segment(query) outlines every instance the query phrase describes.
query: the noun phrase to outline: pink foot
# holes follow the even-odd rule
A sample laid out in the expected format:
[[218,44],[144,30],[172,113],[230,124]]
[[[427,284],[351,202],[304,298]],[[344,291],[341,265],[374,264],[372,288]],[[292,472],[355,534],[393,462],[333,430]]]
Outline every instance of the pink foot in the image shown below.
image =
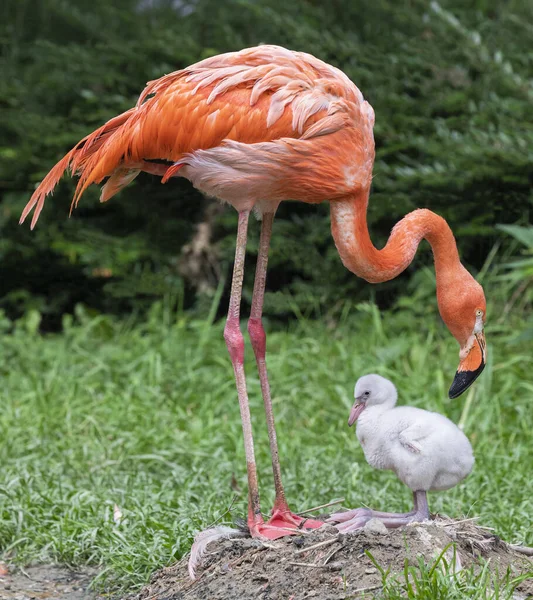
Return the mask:
[[345,533],[355,531],[364,527],[368,521],[374,518],[379,520],[389,529],[401,527],[413,522],[421,522],[430,518],[427,502],[426,495],[424,491],[414,493],[414,502],[415,506],[413,510],[407,513],[392,513],[376,511],[366,508],[360,508],[332,514],[326,522],[334,525],[340,533]]
[[362,528],[374,516],[372,509],[362,508],[332,514],[326,523],[337,524],[335,525],[339,532],[344,533]]
[[295,529],[316,529],[320,527],[324,524],[323,521],[320,521],[299,516],[293,513],[287,508],[282,509],[280,508],[273,508],[272,515],[267,524],[277,527],[281,527]]
[[333,513],[325,522],[331,524],[343,523],[356,518],[367,516],[372,513],[371,509],[363,508],[358,508],[335,513]]
[[359,530],[365,526],[367,522],[374,518],[382,522],[387,529],[392,529],[402,527],[410,523],[417,522],[421,522],[428,520],[429,516],[420,511],[411,513],[388,513],[385,517],[385,513],[382,513],[378,516],[369,510],[370,514],[360,515],[335,526],[340,533],[347,533]]
[[414,509],[407,513],[392,513],[377,511],[365,508],[360,508],[343,512],[333,513],[326,523],[334,523],[339,532],[344,533],[355,531],[365,526],[368,521],[373,518],[379,519],[387,528],[398,528],[413,522],[421,522],[429,519],[430,515],[427,502],[426,492],[422,490],[413,491]]
[[322,526],[324,522],[312,519],[301,517],[295,514],[286,506],[275,507],[272,509],[272,515],[266,523],[261,519],[254,518],[252,523],[249,522],[250,533],[252,537],[261,537],[272,540],[291,535],[296,535],[303,529],[316,529]]

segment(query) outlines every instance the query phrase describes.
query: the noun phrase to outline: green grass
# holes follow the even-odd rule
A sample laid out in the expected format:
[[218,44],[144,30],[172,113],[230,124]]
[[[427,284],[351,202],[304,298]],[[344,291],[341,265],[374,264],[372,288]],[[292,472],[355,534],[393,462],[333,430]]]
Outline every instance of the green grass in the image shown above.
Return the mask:
[[424,558],[418,555],[417,565],[411,565],[406,557],[402,573],[392,573],[380,565],[367,549],[366,553],[380,573],[382,582],[381,597],[387,600],[398,600],[406,598],[412,600],[514,600],[517,586],[531,576],[531,572],[515,576],[509,568],[503,572],[491,566],[489,561],[480,560],[480,565],[463,568],[459,561],[454,546],[450,544],[428,565]]
[[[32,312],[4,337],[0,349],[0,550],[5,558],[23,563],[38,560],[103,566],[100,582],[122,590],[142,584],[155,569],[170,563],[188,551],[194,533],[222,515],[236,494],[232,517],[246,515],[245,463],[238,409],[231,368],[222,337],[223,323],[199,322],[155,307],[145,323],[118,322],[106,317],[89,318],[80,311],[76,320],[66,319],[64,334],[43,336],[36,333],[38,318]],[[477,515],[507,540],[532,545],[531,516],[533,512],[532,378],[533,358],[525,343],[513,343],[512,337],[519,332],[523,317],[511,315],[489,327],[490,360],[485,373],[464,397],[451,401],[446,394],[457,364],[458,348],[430,308],[416,315],[411,307],[382,315],[371,305],[347,306],[340,321],[297,322],[288,330],[268,334],[268,357],[286,493],[294,509],[305,509],[344,495],[348,506],[368,505],[386,510],[408,510],[411,493],[389,472],[376,472],[368,466],[347,419],[355,379],[372,370],[392,378],[399,388],[400,401],[438,411],[463,424],[477,455],[474,472],[462,485],[448,492],[430,495],[430,509],[457,517]],[[273,497],[268,448],[260,390],[251,350],[247,345],[247,371],[264,512],[269,510]],[[113,507],[116,502],[124,516],[119,526],[113,522]]]

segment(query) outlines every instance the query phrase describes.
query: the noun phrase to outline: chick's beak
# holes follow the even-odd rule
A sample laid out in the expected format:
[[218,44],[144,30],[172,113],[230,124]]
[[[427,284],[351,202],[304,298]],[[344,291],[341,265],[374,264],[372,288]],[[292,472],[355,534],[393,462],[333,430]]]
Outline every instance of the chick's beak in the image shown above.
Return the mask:
[[353,405],[349,417],[348,421],[348,425],[351,427],[355,422],[358,418],[365,407],[365,403],[356,398],[356,402]]
[[449,398],[454,399],[466,391],[479,376],[485,367],[486,359],[486,345],[484,332],[482,331],[473,335],[472,345],[469,351],[461,359],[453,382],[449,390]]

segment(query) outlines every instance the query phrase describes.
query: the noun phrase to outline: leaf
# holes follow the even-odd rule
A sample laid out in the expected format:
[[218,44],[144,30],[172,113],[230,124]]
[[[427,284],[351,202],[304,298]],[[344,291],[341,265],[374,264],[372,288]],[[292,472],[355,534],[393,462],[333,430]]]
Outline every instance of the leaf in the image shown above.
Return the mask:
[[497,228],[505,232],[513,237],[527,247],[528,249],[533,250],[533,226],[526,227],[515,225],[497,225]]

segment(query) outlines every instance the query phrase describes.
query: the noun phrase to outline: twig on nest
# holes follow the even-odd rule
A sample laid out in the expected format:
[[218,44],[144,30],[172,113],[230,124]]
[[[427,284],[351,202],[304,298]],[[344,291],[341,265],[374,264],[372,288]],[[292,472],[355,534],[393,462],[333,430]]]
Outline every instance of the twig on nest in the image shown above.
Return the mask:
[[296,514],[300,516],[303,515],[325,508],[335,505],[340,504],[346,500],[342,498],[337,500],[315,507],[304,510],[297,513]]
[[354,595],[369,591],[380,589],[383,585],[375,585],[377,586],[372,586],[359,588],[353,591],[349,596],[345,596],[344,600],[349,600],[356,597]]
[[315,544],[308,547],[303,548],[295,552],[295,555],[300,555],[302,554],[318,548],[324,547],[332,544],[338,541],[338,536],[333,537],[335,538],[328,539]]
[[[441,517],[435,520],[435,523],[440,526],[445,527],[476,521],[481,517],[476,516],[455,521],[451,519],[444,523],[444,519]],[[480,529],[483,529],[491,531],[495,531],[495,528],[481,525],[475,522],[475,526]]]
[[341,546],[340,546],[332,551],[331,552],[324,560],[323,565],[325,566],[330,561],[333,556],[343,548],[342,544]]
[[238,565],[243,562],[247,559],[261,551],[265,550],[267,546],[261,546],[263,547],[256,548],[250,551],[243,554],[242,556],[235,560],[228,563],[228,566],[230,569]]
[[480,518],[479,516],[474,516],[474,517],[462,519],[462,520],[455,521],[451,520],[452,521],[443,524],[444,527],[454,525],[474,521]]
[[533,548],[529,547],[512,544],[507,543],[507,546],[513,550],[527,556],[533,556]]

